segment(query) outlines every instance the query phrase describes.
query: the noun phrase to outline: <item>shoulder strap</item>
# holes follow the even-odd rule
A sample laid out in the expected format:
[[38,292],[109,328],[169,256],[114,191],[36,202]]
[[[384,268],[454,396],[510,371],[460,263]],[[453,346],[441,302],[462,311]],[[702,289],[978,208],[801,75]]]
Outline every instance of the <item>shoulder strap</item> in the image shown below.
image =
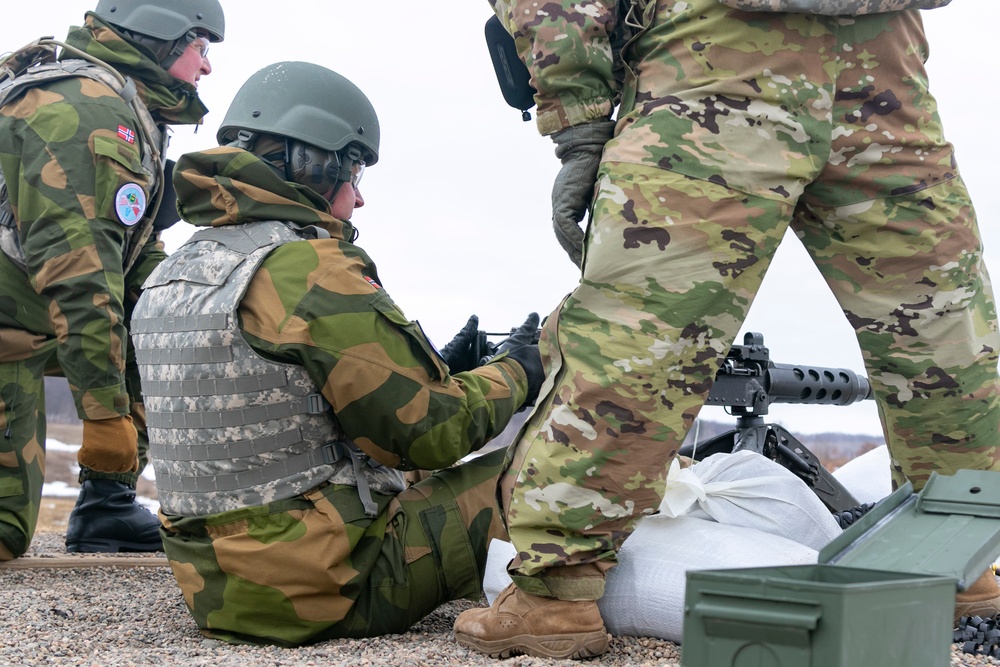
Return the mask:
[[[155,177],[155,189],[147,217],[150,222],[154,219],[162,201],[164,174],[165,133],[161,132],[139,95],[134,80],[124,76],[107,63],[81,50],[49,37],[42,37],[0,59],[0,106],[5,105],[30,88],[42,83],[70,77],[84,76],[105,84],[117,93],[136,115],[143,145],[142,160],[144,168]],[[0,170],[0,249],[18,266],[25,270],[25,257],[19,241],[3,175]],[[141,228],[139,237],[131,239],[129,254],[123,260],[126,273],[136,260],[152,229],[151,222]],[[57,47],[75,58],[61,60],[57,59]]]
[[0,251],[10,259],[22,271],[26,272],[26,257],[21,244],[15,219],[9,201],[6,184],[2,169],[0,169]]

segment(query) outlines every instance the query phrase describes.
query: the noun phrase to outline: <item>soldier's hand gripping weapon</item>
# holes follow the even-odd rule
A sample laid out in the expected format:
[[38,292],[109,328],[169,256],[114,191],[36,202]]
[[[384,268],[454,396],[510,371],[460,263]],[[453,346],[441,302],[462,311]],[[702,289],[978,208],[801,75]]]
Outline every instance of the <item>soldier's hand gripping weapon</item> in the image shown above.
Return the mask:
[[[512,327],[509,332],[492,332],[478,331],[474,345],[475,354],[479,361],[479,366],[486,363],[497,354],[500,347],[507,338],[517,332],[517,327]],[[536,330],[532,340],[532,344],[537,344],[540,337],[541,329]],[[502,337],[501,341],[494,343],[488,339]]]

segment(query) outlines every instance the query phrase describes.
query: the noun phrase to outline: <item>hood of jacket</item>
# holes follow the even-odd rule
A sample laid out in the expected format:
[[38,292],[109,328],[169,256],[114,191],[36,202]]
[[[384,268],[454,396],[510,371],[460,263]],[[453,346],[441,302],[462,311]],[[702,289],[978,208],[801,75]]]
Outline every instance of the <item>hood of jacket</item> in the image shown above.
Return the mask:
[[[153,53],[145,47],[131,42],[109,25],[100,20],[91,12],[87,12],[84,26],[71,27],[66,40],[67,44],[101,60],[135,81],[140,96],[157,123],[176,124],[199,124],[208,110],[200,99],[195,86],[172,76],[158,64]],[[73,54],[61,53],[61,58],[73,58]]]
[[330,215],[328,202],[319,194],[305,186],[283,180],[269,164],[252,153],[239,148],[225,146],[186,154],[179,158],[174,169],[173,178],[180,216],[192,225],[205,227],[239,224],[260,220],[286,221],[305,226],[317,226],[327,231],[334,238],[351,242],[355,236],[355,230],[349,222],[340,220]]

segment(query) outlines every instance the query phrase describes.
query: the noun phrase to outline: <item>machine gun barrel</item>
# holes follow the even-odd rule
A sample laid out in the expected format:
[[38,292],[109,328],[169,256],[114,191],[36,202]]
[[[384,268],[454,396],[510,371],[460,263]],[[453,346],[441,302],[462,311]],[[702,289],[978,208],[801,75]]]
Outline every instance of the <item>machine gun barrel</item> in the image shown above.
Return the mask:
[[763,335],[749,332],[745,337],[745,345],[733,345],[717,374],[705,404],[730,408],[734,415],[749,416],[766,415],[770,403],[824,404],[846,406],[872,397],[872,390],[867,378],[848,369],[774,363],[770,359],[768,348],[763,345]]
[[772,403],[823,404],[839,405],[843,406],[871,398],[871,387],[868,379],[848,369],[818,367],[775,363],[766,371],[764,386]]
[[701,460],[716,453],[731,453],[743,450],[754,451],[780,464],[804,481],[832,512],[852,511],[859,503],[823,465],[821,461],[789,432],[779,425],[764,423],[770,403],[824,404],[845,406],[872,397],[869,380],[850,370],[770,362],[769,349],[764,346],[762,333],[746,333],[743,345],[733,345],[717,373],[706,404],[725,407],[737,418],[737,428],[702,442],[685,444],[678,453]]

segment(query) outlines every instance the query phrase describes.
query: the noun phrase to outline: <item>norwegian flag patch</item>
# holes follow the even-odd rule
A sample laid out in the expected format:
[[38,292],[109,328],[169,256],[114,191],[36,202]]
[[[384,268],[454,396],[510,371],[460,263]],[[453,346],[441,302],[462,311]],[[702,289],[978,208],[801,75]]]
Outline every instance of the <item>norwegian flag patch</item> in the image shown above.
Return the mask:
[[382,289],[382,287],[373,279],[371,277],[365,276],[365,280],[371,285],[377,289]]
[[119,125],[117,129],[117,133],[119,137],[128,143],[133,144],[135,140],[135,132],[131,129],[123,125]]

